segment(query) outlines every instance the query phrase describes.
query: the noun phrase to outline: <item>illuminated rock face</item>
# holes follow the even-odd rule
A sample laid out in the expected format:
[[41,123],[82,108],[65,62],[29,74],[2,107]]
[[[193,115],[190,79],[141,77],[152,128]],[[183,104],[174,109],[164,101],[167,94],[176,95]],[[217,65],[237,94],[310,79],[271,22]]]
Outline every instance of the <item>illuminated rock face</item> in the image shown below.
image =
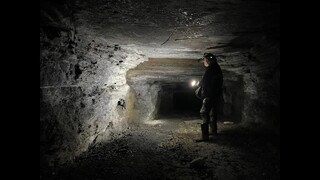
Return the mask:
[[280,24],[279,20],[280,4],[266,1],[176,1],[172,0],[160,1],[135,0],[103,1],[41,1],[40,18],[40,154],[42,164],[52,165],[71,160],[77,155],[86,150],[92,144],[112,138],[115,133],[130,126],[130,122],[141,122],[157,117],[163,97],[163,88],[179,83],[184,83],[193,78],[201,78],[203,66],[195,60],[205,52],[215,53],[224,73],[224,114],[231,116],[237,121],[248,125],[255,124],[274,127],[279,125],[280,53]]

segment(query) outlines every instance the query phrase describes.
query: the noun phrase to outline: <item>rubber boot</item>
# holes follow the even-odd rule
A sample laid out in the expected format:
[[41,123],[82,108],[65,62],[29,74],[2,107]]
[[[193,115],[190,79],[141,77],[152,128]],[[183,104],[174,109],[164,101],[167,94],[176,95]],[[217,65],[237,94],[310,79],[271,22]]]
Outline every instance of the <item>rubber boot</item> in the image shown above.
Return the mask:
[[208,124],[201,124],[201,134],[202,132],[201,137],[201,139],[197,139],[196,142],[210,141],[209,140],[209,128]]

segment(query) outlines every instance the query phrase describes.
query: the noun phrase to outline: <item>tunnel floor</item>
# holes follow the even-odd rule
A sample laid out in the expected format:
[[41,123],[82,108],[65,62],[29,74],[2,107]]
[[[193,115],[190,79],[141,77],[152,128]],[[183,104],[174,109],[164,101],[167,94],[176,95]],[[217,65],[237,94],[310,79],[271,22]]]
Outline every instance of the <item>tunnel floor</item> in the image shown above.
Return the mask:
[[203,179],[207,180],[218,179],[224,180],[235,179],[280,179],[280,138],[276,135],[271,135],[264,132],[245,128],[237,124],[228,125],[223,123],[223,119],[218,124],[218,136],[210,136],[210,142],[195,143],[194,140],[200,137],[200,120],[192,117],[177,118],[171,117],[171,118],[155,120],[145,124],[141,124],[125,131],[109,142],[104,144],[99,144],[91,148],[85,153],[78,157],[73,163],[58,167],[40,175],[40,179],[97,179],[95,180],[109,179],[170,180],[178,179],[185,180],[192,180]]

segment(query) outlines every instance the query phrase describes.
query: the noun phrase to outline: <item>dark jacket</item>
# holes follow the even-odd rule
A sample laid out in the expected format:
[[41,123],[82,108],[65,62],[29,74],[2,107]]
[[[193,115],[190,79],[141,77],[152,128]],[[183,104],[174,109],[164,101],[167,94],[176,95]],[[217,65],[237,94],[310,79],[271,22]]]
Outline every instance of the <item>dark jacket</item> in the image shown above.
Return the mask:
[[223,76],[222,73],[220,66],[215,62],[212,62],[209,67],[206,67],[206,70],[204,74],[200,83],[201,89],[201,98],[203,99],[208,97],[213,98],[217,98],[222,95]]

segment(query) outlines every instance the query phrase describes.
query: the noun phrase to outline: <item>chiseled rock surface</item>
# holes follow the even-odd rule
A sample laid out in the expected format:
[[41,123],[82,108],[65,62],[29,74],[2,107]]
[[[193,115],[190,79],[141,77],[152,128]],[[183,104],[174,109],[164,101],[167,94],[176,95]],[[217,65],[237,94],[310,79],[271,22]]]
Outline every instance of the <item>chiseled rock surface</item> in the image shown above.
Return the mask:
[[[130,49],[124,49],[119,45],[101,41],[98,37],[94,39],[88,39],[78,36],[70,20],[68,24],[52,25],[52,23],[44,23],[40,35],[40,140],[41,144],[40,149],[40,153],[43,157],[42,162],[51,164],[64,162],[70,160],[75,156],[86,150],[91,143],[110,138],[110,134],[112,130],[119,131],[127,128],[125,105],[126,96],[129,89],[125,79],[126,71],[146,59],[138,51]],[[62,28],[63,25],[69,28]],[[54,13],[49,17],[54,17]]]

